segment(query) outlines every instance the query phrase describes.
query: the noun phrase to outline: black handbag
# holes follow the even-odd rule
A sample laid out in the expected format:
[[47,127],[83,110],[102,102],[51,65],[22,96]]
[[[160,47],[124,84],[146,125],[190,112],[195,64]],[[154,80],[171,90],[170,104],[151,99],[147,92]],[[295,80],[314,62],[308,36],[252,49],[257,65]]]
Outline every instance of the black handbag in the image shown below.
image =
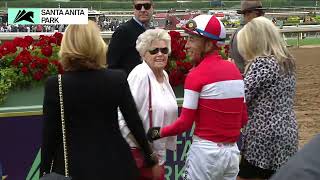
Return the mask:
[[39,179],[42,180],[69,180],[73,179],[71,177],[67,177],[64,175],[58,174],[54,172],[50,172],[52,173],[46,174]]
[[66,132],[64,114],[63,96],[62,89],[62,79],[61,74],[58,75],[59,93],[60,105],[62,130],[63,144],[64,157],[65,171],[65,175],[58,174],[52,171],[54,161],[51,162],[51,164],[50,173],[46,174],[39,179],[42,180],[69,180],[73,179],[69,176],[68,161],[66,137]]

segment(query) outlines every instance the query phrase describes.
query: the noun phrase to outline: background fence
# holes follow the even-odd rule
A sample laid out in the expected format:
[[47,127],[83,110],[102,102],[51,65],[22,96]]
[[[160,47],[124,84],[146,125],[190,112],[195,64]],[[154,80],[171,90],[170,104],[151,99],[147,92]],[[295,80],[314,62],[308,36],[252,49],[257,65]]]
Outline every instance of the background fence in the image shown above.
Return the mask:
[[[301,26],[303,27],[286,27],[283,29],[279,29],[280,33],[284,34],[283,35],[283,38],[287,41],[288,45],[295,45],[299,47],[301,42],[305,46],[308,40],[307,44],[310,43],[314,45],[315,44],[320,45],[320,26],[314,26],[310,27],[306,26]],[[46,32],[48,33],[41,32],[33,33],[35,32],[30,33],[22,32],[17,33],[15,32],[8,32],[4,33],[0,33],[0,43],[1,45],[1,41],[9,40],[13,40],[16,36],[23,37],[29,35],[36,39],[37,38],[42,34],[45,35],[50,35],[54,33],[52,32]],[[107,31],[105,32],[101,32],[101,34],[104,40],[108,43],[112,36],[113,32],[111,31]],[[235,28],[229,28],[231,29],[227,29],[227,41],[228,43],[228,39],[235,30]],[[185,36],[187,35],[181,30],[177,31],[180,32]]]
[[[132,1],[128,0],[124,1],[96,1],[88,0],[79,1],[81,0],[70,1],[66,1],[44,0],[0,0],[0,6],[2,9],[18,7],[32,8],[56,8],[60,7],[65,8],[87,8],[99,10],[113,10],[117,9],[119,10],[132,9]],[[202,9],[223,8],[227,9],[232,8],[240,8],[240,1],[226,1],[228,0],[220,1],[202,1],[198,0],[190,1],[182,2],[184,1],[165,1],[155,0],[155,4],[157,9],[168,9],[172,8],[181,9],[195,9],[199,10]],[[300,6],[314,8],[320,7],[320,1],[310,0],[263,0],[263,7],[274,8]]]

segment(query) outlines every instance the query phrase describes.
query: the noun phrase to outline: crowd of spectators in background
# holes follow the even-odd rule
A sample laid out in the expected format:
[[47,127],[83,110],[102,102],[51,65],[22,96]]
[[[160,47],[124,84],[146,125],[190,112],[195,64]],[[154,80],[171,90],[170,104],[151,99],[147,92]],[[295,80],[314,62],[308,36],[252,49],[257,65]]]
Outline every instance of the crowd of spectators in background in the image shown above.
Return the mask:
[[0,24],[0,32],[54,32],[58,31],[60,32],[64,32],[67,25],[31,25],[13,25],[5,23],[1,23],[3,24]]
[[115,31],[118,26],[119,28],[119,26],[127,21],[128,21],[128,19],[122,18],[112,18],[104,16],[100,16],[97,21],[98,25],[102,32],[103,31]]

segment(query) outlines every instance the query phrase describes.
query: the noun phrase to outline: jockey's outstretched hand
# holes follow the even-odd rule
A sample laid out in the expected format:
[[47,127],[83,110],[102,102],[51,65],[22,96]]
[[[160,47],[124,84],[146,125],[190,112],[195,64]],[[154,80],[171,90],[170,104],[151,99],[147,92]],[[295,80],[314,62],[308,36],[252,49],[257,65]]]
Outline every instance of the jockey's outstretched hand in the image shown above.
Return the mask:
[[161,128],[159,127],[153,127],[149,129],[147,133],[147,137],[150,142],[154,142],[153,141],[161,138],[160,133]]

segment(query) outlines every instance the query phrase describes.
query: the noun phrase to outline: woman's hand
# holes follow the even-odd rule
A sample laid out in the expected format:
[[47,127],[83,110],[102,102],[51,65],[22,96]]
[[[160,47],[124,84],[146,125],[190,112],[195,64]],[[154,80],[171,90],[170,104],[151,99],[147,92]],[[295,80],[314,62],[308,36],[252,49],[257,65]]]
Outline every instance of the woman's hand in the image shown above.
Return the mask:
[[161,129],[160,127],[153,127],[149,129],[147,133],[147,137],[150,142],[154,142],[153,141],[161,138],[161,137],[160,133]]

